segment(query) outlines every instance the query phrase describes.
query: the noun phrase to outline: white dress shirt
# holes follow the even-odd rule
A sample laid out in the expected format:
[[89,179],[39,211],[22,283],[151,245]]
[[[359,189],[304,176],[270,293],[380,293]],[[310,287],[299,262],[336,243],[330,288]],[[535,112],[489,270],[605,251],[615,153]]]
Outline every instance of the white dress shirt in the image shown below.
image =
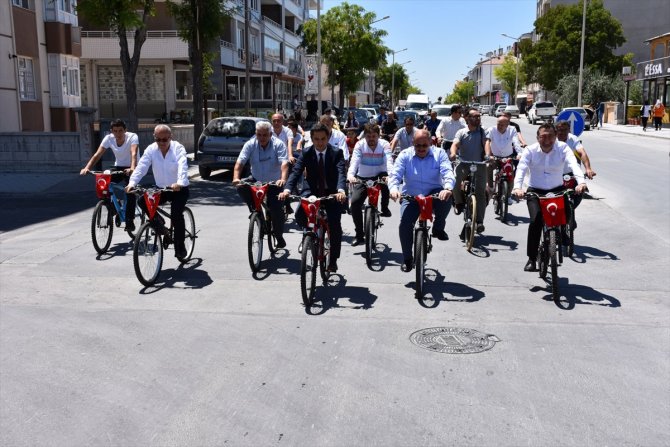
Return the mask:
[[348,147],[346,141],[346,135],[342,132],[334,128],[333,127],[329,141],[329,144],[342,150],[344,154],[345,161],[349,159],[349,152]]
[[461,129],[467,127],[467,125],[465,121],[462,117],[458,120],[453,120],[451,116],[445,119],[442,119],[438,126],[436,130],[436,136],[443,139],[447,141],[453,141],[455,136],[456,132]]
[[147,147],[129,181],[129,186],[135,187],[148,171],[149,167],[151,166],[155,182],[158,187],[168,187],[175,183],[183,187],[189,186],[187,153],[183,145],[177,141],[171,140],[169,148],[165,156],[161,153],[157,143],[153,143]]
[[500,133],[496,126],[493,126],[486,131],[488,137],[491,141],[491,150],[492,154],[498,157],[507,157],[512,155],[515,146],[520,146],[516,129],[512,126],[508,126],[504,133]]
[[569,165],[579,184],[585,183],[583,174],[571,149],[564,143],[557,140],[549,153],[543,152],[538,142],[526,148],[522,155],[517,168],[514,183],[514,189],[521,189],[526,172],[530,172],[529,186],[536,189],[549,190],[556,188],[562,185],[563,181],[563,169],[565,162]]

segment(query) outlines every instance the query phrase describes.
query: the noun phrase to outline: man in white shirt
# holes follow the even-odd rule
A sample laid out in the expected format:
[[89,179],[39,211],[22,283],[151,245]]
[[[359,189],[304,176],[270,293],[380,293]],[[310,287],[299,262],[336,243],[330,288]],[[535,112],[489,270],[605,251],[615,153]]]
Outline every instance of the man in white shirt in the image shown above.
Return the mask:
[[[520,143],[518,139],[517,133],[514,127],[510,126],[510,121],[505,115],[498,118],[496,127],[491,127],[486,131],[487,139],[486,144],[490,146],[489,153],[496,157],[505,158],[516,158],[516,154],[520,148]],[[491,191],[493,188],[493,174],[499,162],[494,163],[487,166],[487,184]],[[511,180],[509,183],[509,190],[513,189]],[[511,196],[505,199],[511,204]]]
[[[357,143],[353,152],[348,172],[348,181],[352,185],[351,206],[351,213],[355,228],[355,238],[351,246],[364,244],[364,236],[362,207],[367,196],[367,188],[365,184],[366,180],[375,180],[388,177],[393,167],[391,150],[388,142],[380,138],[380,125],[369,123],[365,125],[365,138]],[[381,185],[381,215],[388,218],[392,215],[388,207],[389,201],[389,191],[387,185]]]
[[459,105],[453,105],[451,108],[451,114],[448,118],[441,120],[437,128],[436,133],[438,139],[438,143],[445,151],[449,152],[455,136],[458,130],[467,127],[467,123],[462,116],[462,107]]
[[[134,133],[126,131],[126,123],[122,120],[118,119],[111,122],[111,133],[104,137],[99,147],[85,166],[80,172],[80,175],[85,175],[101,158],[107,149],[111,149],[115,157],[115,164],[112,170],[121,170],[125,171],[125,175],[113,175],[110,181],[117,182],[127,182],[130,175],[134,170],[137,163],[139,151],[138,150],[139,141],[138,136]],[[134,220],[136,205],[136,196],[133,194],[129,194],[126,199],[125,222],[125,229],[131,233],[135,230]]]
[[272,135],[282,141],[287,148],[288,146],[288,141],[293,135],[292,131],[288,127],[284,125],[284,116],[280,113],[276,113],[271,116],[272,130]]
[[[170,218],[174,227],[175,256],[180,260],[186,256],[186,251],[184,243],[185,237],[185,223],[183,214],[189,195],[189,189],[187,152],[182,144],[171,139],[171,128],[164,124],[158,124],[154,130],[154,142],[147,147],[130,179],[126,192],[130,192],[141,180],[151,166],[156,186],[163,188],[170,187],[172,191],[162,192],[159,203],[171,202]],[[154,218],[157,229],[165,236],[169,236],[169,231],[165,226],[160,215],[156,214]],[[141,199],[140,205],[146,212],[146,206]]]
[[[522,186],[526,172],[530,173],[528,192],[534,192],[541,195],[551,192],[558,192],[563,190],[563,166],[567,162],[575,174],[578,184],[575,190],[577,194],[581,194],[586,188],[584,177],[574,155],[568,146],[556,139],[556,130],[552,124],[543,124],[538,128],[537,135],[538,142],[526,148],[522,155],[516,172],[512,194],[520,199],[524,197]],[[528,260],[523,271],[537,271],[536,260],[540,241],[543,222],[539,201],[536,197],[530,197],[527,202],[530,218],[528,230],[527,247]]]
[[328,114],[323,114],[320,119],[320,123],[326,126],[329,130],[330,134],[328,143],[333,147],[341,149],[343,152],[345,162],[349,160],[349,151],[347,145],[346,139],[346,135],[342,132],[334,127],[336,120],[332,115]]

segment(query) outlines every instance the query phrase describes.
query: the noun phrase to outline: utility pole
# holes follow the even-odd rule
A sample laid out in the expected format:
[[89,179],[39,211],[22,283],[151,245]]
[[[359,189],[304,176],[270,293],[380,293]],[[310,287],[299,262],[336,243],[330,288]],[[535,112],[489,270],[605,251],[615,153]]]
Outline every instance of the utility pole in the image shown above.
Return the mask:
[[321,117],[322,109],[321,105],[322,103],[321,88],[322,90],[321,69],[321,60],[322,56],[321,51],[321,25],[320,16],[321,0],[317,0],[317,85],[318,89],[317,100],[317,121],[319,121]]
[[252,60],[251,59],[252,55],[250,49],[250,11],[249,4],[250,0],[245,0],[245,105],[246,113],[248,114],[251,108],[250,105],[250,72]]
[[584,56],[585,34],[586,11],[587,9],[587,0],[583,0],[583,9],[582,26],[581,39],[580,62],[579,72],[578,87],[578,97],[576,106],[581,108],[582,100],[582,94],[583,74]]

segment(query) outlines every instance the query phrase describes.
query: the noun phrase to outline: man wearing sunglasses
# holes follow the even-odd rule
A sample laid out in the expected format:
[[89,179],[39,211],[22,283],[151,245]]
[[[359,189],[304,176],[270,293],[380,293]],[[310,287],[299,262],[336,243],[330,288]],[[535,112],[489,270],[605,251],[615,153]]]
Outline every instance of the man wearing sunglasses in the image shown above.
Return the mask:
[[[174,236],[175,256],[180,260],[186,256],[186,251],[184,243],[185,237],[185,223],[183,214],[189,195],[189,189],[187,152],[182,144],[171,139],[171,128],[164,124],[158,124],[154,130],[154,142],[147,147],[129,181],[126,191],[130,192],[141,180],[151,166],[156,186],[163,188],[170,187],[172,191],[163,192],[160,197],[160,203],[171,202],[170,218],[174,227]],[[164,222],[157,221],[162,225],[157,230],[162,232],[164,236],[169,237],[169,230],[164,226]],[[139,200],[140,206],[146,211],[144,200]]]
[[[404,194],[415,196],[439,193],[439,200],[433,201],[433,208],[435,219],[431,235],[442,241],[448,240],[448,235],[444,230],[447,216],[450,209],[450,198],[454,187],[455,179],[453,171],[446,152],[431,145],[430,131],[424,129],[417,129],[415,134],[413,147],[403,150],[396,160],[390,179],[390,198],[396,201]],[[400,269],[404,272],[408,272],[412,269],[413,261],[412,253],[413,233],[414,226],[420,212],[417,202],[413,201],[402,201],[401,206],[401,218],[399,228],[399,234],[404,261]]]

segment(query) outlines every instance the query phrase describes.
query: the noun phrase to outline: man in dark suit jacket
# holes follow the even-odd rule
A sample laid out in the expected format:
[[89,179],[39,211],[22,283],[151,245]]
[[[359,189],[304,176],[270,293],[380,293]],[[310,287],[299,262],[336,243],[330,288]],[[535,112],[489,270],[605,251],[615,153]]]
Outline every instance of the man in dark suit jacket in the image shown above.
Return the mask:
[[[296,161],[284,190],[278,197],[284,201],[298,181],[302,172],[306,170],[305,179],[309,187],[300,193],[304,197],[314,194],[318,197],[329,195],[336,195],[337,202],[331,201],[322,202],[327,214],[330,231],[330,263],[327,269],[332,272],[337,271],[337,263],[340,253],[342,235],[341,220],[342,209],[341,205],[346,199],[345,193],[346,181],[345,163],[343,151],[328,144],[329,130],[325,125],[317,124],[310,130],[312,145],[303,150],[302,157]],[[306,226],[306,216],[301,206],[297,209],[295,217],[297,223],[302,227]],[[323,175],[321,175],[320,160],[323,156]]]

